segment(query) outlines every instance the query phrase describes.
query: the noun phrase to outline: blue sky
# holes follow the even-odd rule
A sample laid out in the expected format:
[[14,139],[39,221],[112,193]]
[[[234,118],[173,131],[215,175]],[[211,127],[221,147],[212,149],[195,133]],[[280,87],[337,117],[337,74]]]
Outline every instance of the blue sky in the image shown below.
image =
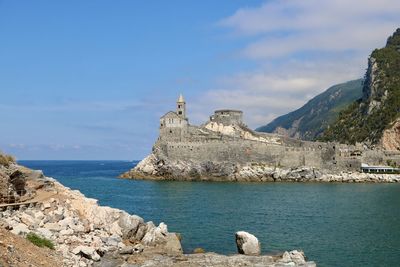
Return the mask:
[[275,117],[300,106],[313,96],[333,84],[361,77],[365,70],[368,55],[373,48],[383,46],[387,37],[399,26],[400,4],[393,0],[371,1],[355,1],[350,4],[343,0],[327,1],[306,0],[280,1],[243,0],[209,1],[93,1],[4,1],[0,2],[0,94],[0,148],[20,159],[139,159],[149,153],[158,133],[158,118],[165,112],[174,108],[178,93],[184,93],[187,103],[189,120],[195,124],[201,123],[217,108],[238,108],[243,110],[248,126],[255,127],[266,123]]

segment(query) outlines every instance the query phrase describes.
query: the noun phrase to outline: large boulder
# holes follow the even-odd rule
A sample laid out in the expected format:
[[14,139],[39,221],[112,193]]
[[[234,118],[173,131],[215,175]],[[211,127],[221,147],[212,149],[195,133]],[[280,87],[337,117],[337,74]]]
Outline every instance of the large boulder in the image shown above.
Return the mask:
[[12,185],[14,190],[15,190],[18,195],[22,195],[25,194],[26,177],[25,176],[21,171],[17,170],[10,175],[10,180],[9,180]]
[[168,233],[167,225],[162,222],[160,223],[158,227],[154,227],[156,226],[151,221],[147,223],[147,231],[142,240],[143,244],[150,246],[154,246],[158,244],[165,243],[166,241],[166,237]]
[[257,238],[253,235],[247,232],[243,231],[239,231],[235,234],[238,253],[246,255],[259,255],[260,253],[260,244]]

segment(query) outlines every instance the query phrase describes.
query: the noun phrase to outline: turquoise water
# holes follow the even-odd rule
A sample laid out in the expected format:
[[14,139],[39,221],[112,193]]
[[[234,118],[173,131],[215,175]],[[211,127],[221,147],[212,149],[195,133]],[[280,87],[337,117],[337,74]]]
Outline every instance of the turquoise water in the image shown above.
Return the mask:
[[43,170],[47,176],[52,176],[68,187],[78,189],[87,196],[98,199],[101,204],[122,209],[157,223],[166,222],[170,231],[180,232],[183,237],[183,244],[185,251],[189,252],[198,246],[210,251],[228,254],[236,252],[234,232],[240,230],[248,231],[256,235],[262,243],[262,248],[265,253],[293,249],[303,249],[310,260],[316,261],[319,266],[400,266],[400,184],[323,184],[283,183],[236,183],[168,182],[140,181],[116,179],[117,175],[133,167],[135,163],[116,161],[21,161],[24,166]]

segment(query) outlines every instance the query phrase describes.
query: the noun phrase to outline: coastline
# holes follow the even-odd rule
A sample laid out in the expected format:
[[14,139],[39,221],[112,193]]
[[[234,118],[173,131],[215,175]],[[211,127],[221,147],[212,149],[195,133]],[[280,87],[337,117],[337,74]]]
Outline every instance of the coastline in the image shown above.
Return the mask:
[[169,233],[167,226],[163,222],[156,226],[151,222],[146,222],[140,217],[136,215],[130,215],[124,211],[104,206],[98,206],[97,200],[85,197],[82,193],[64,186],[53,178],[45,177],[40,171],[32,171],[13,164],[12,171],[23,169],[26,179],[26,190],[31,191],[36,190],[36,197],[46,192],[46,197],[34,204],[22,205],[17,208],[5,208],[1,213],[0,220],[2,227],[14,235],[24,237],[29,233],[33,233],[51,240],[55,245],[55,251],[65,266],[202,266],[206,263],[221,266],[234,266],[241,264],[267,266],[316,266],[315,262],[306,262],[303,253],[298,251],[286,252],[279,255],[263,255],[259,256],[237,255],[226,256],[209,252],[197,254],[184,254],[178,236],[174,233]]
[[164,180],[187,181],[207,181],[230,182],[304,182],[327,183],[400,183],[400,174],[383,174],[365,173],[352,171],[334,172],[329,170],[310,167],[286,168],[272,167],[262,163],[253,163],[241,165],[228,162],[210,163],[212,162],[199,163],[188,161],[169,161],[165,159],[158,159],[156,155],[150,154],[136,165],[134,168],[120,175],[120,178],[126,179],[147,180]]

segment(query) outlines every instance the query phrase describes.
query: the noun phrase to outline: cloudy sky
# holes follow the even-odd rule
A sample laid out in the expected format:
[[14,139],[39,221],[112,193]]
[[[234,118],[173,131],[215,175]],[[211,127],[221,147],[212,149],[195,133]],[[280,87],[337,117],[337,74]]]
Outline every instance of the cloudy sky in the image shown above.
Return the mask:
[[183,0],[103,1],[28,1],[0,0],[0,149],[16,155],[19,159],[140,159],[148,153],[158,133],[158,118],[167,111],[175,108],[175,102],[180,92],[186,97],[190,122],[196,124],[203,122],[216,108],[236,108],[244,111],[247,124],[253,128],[267,123],[277,116],[297,108],[331,85],[362,77],[365,71],[368,56],[373,49],[384,46],[386,38],[400,25],[400,0],[325,0],[280,0],[272,1],[250,0],[213,0],[191,1]]

